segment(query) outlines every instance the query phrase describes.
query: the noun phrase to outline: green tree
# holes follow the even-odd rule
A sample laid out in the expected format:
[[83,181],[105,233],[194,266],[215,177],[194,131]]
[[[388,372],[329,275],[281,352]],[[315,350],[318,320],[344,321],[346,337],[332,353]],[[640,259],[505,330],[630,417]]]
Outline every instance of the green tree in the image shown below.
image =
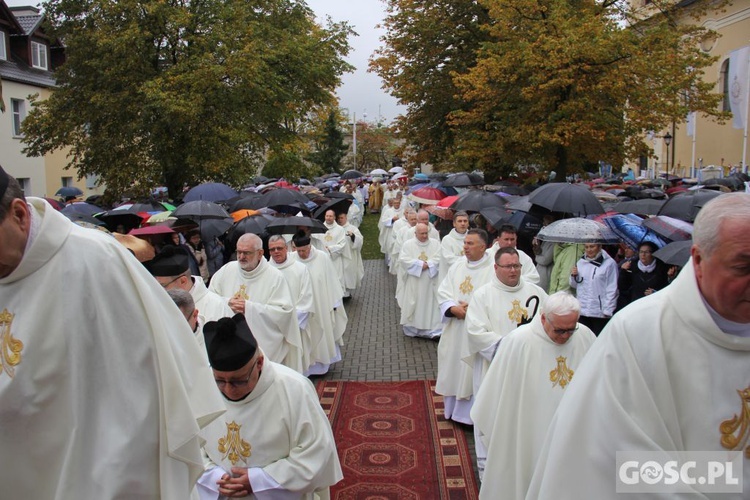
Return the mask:
[[385,44],[371,61],[371,68],[383,79],[385,88],[407,108],[406,114],[397,119],[398,135],[410,144],[413,161],[418,164],[424,162],[443,168],[461,168],[453,162],[455,131],[447,122],[452,111],[464,109],[466,105],[454,81],[454,74],[463,74],[475,64],[476,53],[482,43],[488,38],[481,28],[488,20],[486,8],[474,0],[387,0],[387,16],[383,24],[386,31],[383,40]]
[[316,106],[335,102],[333,94],[342,74],[352,68],[342,59],[349,53],[348,35],[352,33],[347,23],[329,23],[325,28],[315,24],[313,12],[303,3],[290,0],[206,1],[157,0],[53,0],[43,4],[52,36],[65,40],[67,61],[56,73],[58,87],[49,99],[36,102],[24,125],[28,154],[39,155],[67,146],[71,148],[70,164],[80,175],[97,174],[114,194],[132,186],[144,192],[156,185],[166,185],[173,192],[183,185],[210,179],[241,186],[252,176],[268,149],[295,141],[298,126]]
[[397,145],[392,128],[372,124],[365,122],[357,122],[357,157],[356,161],[357,169],[363,172],[368,172],[378,168],[388,170],[391,166],[391,160],[395,154],[397,149]]
[[323,129],[318,133],[315,142],[315,149],[310,155],[310,161],[319,167],[322,172],[327,173],[342,173],[342,159],[346,154],[348,147],[344,141],[344,133],[341,128],[340,124],[342,120],[341,113],[331,108],[323,125]]

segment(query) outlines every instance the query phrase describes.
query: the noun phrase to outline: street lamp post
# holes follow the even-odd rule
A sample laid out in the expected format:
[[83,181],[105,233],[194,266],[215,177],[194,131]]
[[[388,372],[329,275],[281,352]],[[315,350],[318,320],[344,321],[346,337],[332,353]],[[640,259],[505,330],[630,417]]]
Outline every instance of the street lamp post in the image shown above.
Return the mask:
[[668,131],[663,137],[664,142],[666,146],[667,159],[666,170],[667,176],[667,180],[669,180],[670,165],[669,160],[670,162],[670,145],[672,141],[672,137],[670,133]]

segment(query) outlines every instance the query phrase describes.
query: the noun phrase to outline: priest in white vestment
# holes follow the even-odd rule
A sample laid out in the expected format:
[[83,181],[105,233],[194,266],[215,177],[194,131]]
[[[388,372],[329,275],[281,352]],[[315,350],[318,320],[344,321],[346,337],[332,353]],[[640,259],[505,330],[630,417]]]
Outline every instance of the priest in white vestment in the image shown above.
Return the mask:
[[349,247],[350,258],[345,260],[345,295],[349,296],[359,287],[364,276],[364,268],[361,253],[363,242],[363,236],[357,227],[349,223],[347,214],[342,213],[337,215],[337,223],[344,229],[347,239],[347,244]]
[[440,310],[437,295],[437,279],[440,247],[440,243],[429,237],[428,227],[424,224],[417,224],[415,237],[405,242],[399,256],[399,261],[405,277],[402,293],[400,322],[403,328],[404,334],[408,336],[432,338],[439,336],[442,330]]
[[487,251],[492,257],[501,248],[511,247],[517,250],[522,268],[522,276],[527,283],[539,284],[540,277],[533,260],[528,254],[517,248],[517,229],[511,224],[503,224],[498,231],[498,235],[494,243]]
[[295,253],[289,252],[283,235],[272,235],[268,241],[268,249],[271,258],[269,262],[272,266],[280,270],[287,282],[294,302],[302,343],[302,358],[303,374],[310,366],[311,337],[309,327],[311,317],[314,313],[313,289],[310,274],[306,266],[298,261]]
[[451,268],[438,289],[438,297],[443,325],[443,329],[438,346],[438,371],[435,391],[444,397],[445,407],[445,418],[466,424],[472,424],[469,414],[473,399],[472,368],[461,359],[461,350],[467,334],[465,319],[474,291],[489,281],[493,276],[493,261],[486,253],[487,233],[481,229],[470,229],[467,234],[464,243],[465,256],[458,260]]
[[453,217],[453,229],[441,240],[441,249],[438,284],[442,282],[449,269],[458,259],[464,255],[463,246],[466,233],[469,227],[469,220],[468,213],[464,211],[457,211]]
[[40,198],[25,198],[17,181],[0,169],[0,337],[3,347],[0,359],[0,465],[1,498],[34,499],[157,498],[175,500],[187,498],[201,470],[199,430],[225,411],[211,379],[210,369],[179,309],[131,253],[107,233],[77,226]]
[[342,290],[346,291],[345,280],[345,261],[350,258],[350,250],[347,244],[345,230],[336,223],[336,215],[334,210],[326,210],[324,224],[327,230],[324,234],[312,234],[311,237],[315,240],[322,242],[323,246],[328,253],[334,265],[337,277],[341,285]]
[[391,247],[393,242],[392,237],[393,224],[402,217],[405,207],[402,203],[402,196],[398,196],[393,198],[390,205],[383,209],[379,222],[381,228],[379,241],[381,245],[381,250],[385,255],[387,265],[390,263],[390,257]]
[[319,375],[327,373],[331,365],[342,359],[340,349],[343,344],[343,335],[347,325],[348,319],[343,303],[343,292],[333,270],[333,265],[328,255],[324,252],[316,249],[311,244],[310,238],[303,235],[295,235],[294,240],[297,258],[300,262],[306,266],[310,274],[313,291],[313,305],[315,313],[311,318],[309,326],[311,338],[310,365],[306,371],[305,375]]
[[[587,354],[553,419],[526,498],[557,499],[578,499],[653,498],[644,494],[617,494],[617,452],[659,452],[703,451],[722,452],[728,461],[743,454],[742,469],[733,471],[734,477],[743,476],[743,493],[719,495],[715,498],[750,499],[750,193],[727,193],[714,198],[700,210],[694,224],[692,258],[668,287],[634,302],[614,315]],[[684,498],[712,498],[711,494],[694,494]],[[675,492],[665,491],[660,498],[676,498]],[[700,491],[701,483],[691,487]]]
[[152,260],[142,263],[165,290],[181,289],[190,293],[193,299],[200,318],[201,325],[209,321],[215,321],[224,317],[230,317],[235,314],[230,308],[226,299],[211,291],[206,287],[201,277],[191,275],[189,264],[189,257],[186,249],[172,245],[166,245]]
[[245,233],[237,241],[237,261],[227,263],[212,277],[209,289],[228,299],[230,308],[236,313],[244,314],[249,326],[257,332],[256,336],[262,349],[271,360],[285,365],[301,373],[305,370],[302,364],[302,342],[294,302],[283,274],[264,259],[262,242],[257,235]]
[[471,414],[475,430],[488,452],[480,493],[480,499],[495,499],[500,491],[505,500],[524,500],[550,422],[582,359],[595,340],[593,332],[587,327],[577,322],[581,307],[576,298],[566,292],[558,292],[548,298],[532,321],[514,330],[503,339],[475,399]]
[[205,429],[201,435],[205,440],[205,471],[195,488],[201,500],[218,500],[225,497],[249,497],[264,500],[329,498],[329,488],[343,477],[330,424],[321,407],[312,383],[303,376],[285,366],[266,360],[242,314],[205,324],[204,330],[208,355],[217,385],[225,399],[227,413]]
[[390,235],[391,240],[387,245],[389,249],[388,266],[389,271],[392,275],[396,275],[398,281],[400,266],[398,260],[398,256],[400,252],[401,245],[403,244],[402,231],[408,228],[413,228],[417,222],[416,211],[412,208],[406,205],[401,217],[393,223]]

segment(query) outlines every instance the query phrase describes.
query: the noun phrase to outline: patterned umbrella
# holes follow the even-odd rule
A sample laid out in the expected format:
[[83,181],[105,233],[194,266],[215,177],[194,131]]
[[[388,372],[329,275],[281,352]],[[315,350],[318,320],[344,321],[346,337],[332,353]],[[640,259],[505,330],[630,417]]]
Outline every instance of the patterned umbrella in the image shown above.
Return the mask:
[[447,196],[446,194],[441,190],[434,187],[423,187],[415,190],[407,196],[410,200],[427,205],[434,205]]
[[537,235],[538,240],[546,241],[568,243],[587,243],[610,244],[619,243],[618,236],[605,225],[601,223],[590,219],[580,218],[571,218],[556,221],[542,228]]
[[603,218],[602,221],[622,240],[631,248],[637,250],[643,242],[653,242],[659,249],[667,244],[657,235],[642,225],[643,220],[638,216],[630,214],[615,214]]

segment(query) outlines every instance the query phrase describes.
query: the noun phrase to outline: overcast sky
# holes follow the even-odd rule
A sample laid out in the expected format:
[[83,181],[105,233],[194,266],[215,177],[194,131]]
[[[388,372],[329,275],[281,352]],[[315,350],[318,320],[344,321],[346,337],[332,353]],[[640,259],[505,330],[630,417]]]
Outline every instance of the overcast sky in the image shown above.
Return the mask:
[[[350,39],[351,51],[347,61],[356,68],[354,72],[343,76],[342,85],[337,92],[342,107],[348,109],[350,115],[355,114],[358,121],[364,120],[377,123],[379,116],[386,123],[390,123],[397,115],[405,111],[404,107],[398,105],[395,99],[381,89],[382,81],[378,76],[367,71],[369,58],[380,45],[379,37],[383,34],[383,30],[375,28],[383,20],[385,13],[385,5],[383,0],[306,0],[307,4],[314,10],[321,24],[325,25],[325,16],[329,15],[335,22],[348,21],[358,35]],[[36,5],[40,2],[33,0],[5,0],[9,6]]]

